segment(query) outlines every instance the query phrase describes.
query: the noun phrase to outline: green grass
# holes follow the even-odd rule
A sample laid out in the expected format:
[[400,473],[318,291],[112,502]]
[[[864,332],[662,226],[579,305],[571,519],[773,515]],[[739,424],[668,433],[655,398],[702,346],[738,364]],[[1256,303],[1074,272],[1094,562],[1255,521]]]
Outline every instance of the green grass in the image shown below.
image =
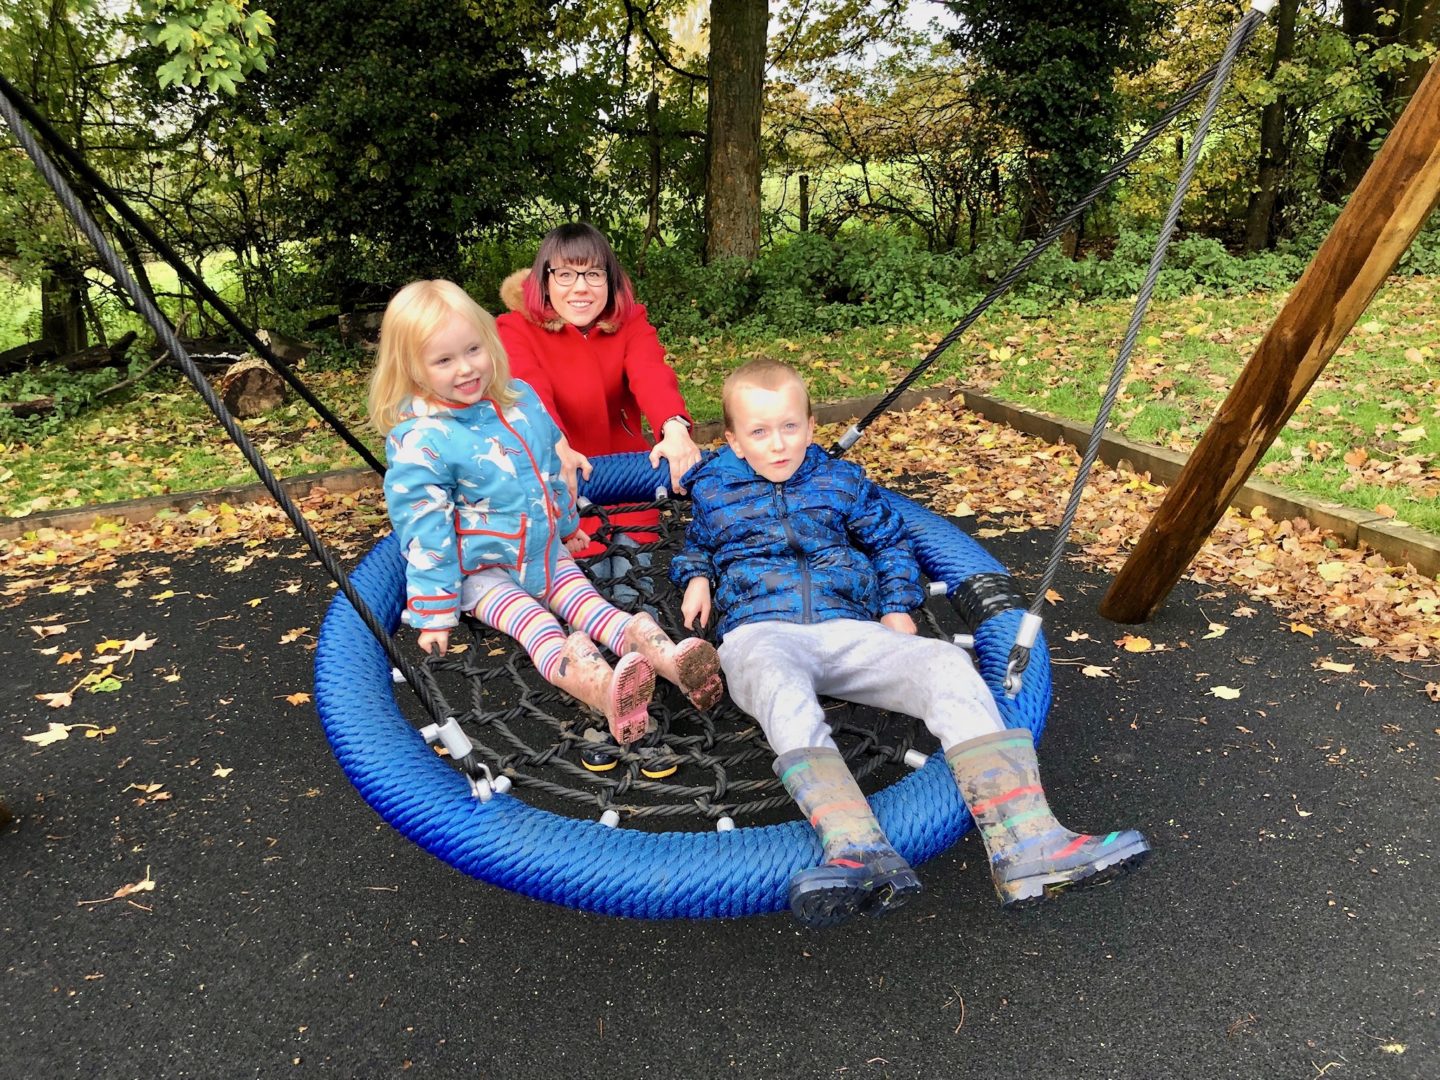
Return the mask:
[[[1440,282],[1424,278],[1393,279],[1328,366],[1256,472],[1261,479],[1363,511],[1393,512],[1398,519],[1440,535]],[[0,514],[9,515],[163,493],[206,489],[248,480],[250,471],[193,391],[168,375],[83,414],[58,432],[7,437],[0,449]],[[1153,304],[1110,426],[1133,439],[1185,452],[1191,449],[1274,317],[1284,297],[1267,294],[1220,299],[1192,298]],[[1127,304],[1075,304],[1039,319],[994,312],[947,352],[919,385],[950,382],[1086,424],[1093,421],[1130,308]],[[672,342],[672,357],[692,413],[701,421],[719,418],[719,389],[725,375],[744,359],[767,353],[795,364],[810,381],[816,401],[854,398],[888,389],[951,328],[938,326],[870,327],[837,334],[799,336],[759,343],[722,337],[703,343]],[[279,473],[292,476],[359,464],[347,446],[311,417],[303,403],[293,402],[245,428]],[[363,429],[364,372],[350,356],[314,356],[301,377],[374,447],[379,441]]]

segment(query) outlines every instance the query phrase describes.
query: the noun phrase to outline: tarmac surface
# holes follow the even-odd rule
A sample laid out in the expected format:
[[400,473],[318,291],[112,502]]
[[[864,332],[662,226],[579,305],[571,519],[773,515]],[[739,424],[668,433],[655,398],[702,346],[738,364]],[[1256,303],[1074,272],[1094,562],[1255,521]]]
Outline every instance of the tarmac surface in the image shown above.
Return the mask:
[[[89,592],[33,595],[0,611],[0,662],[10,682],[0,726],[0,793],[17,817],[0,832],[0,1069],[5,1077],[590,1077],[1254,1078],[1261,1080],[1440,1078],[1440,862],[1440,709],[1423,693],[1436,668],[1393,663],[1320,632],[1308,638],[1264,603],[1183,582],[1153,624],[1124,629],[1093,613],[1106,581],[1066,565],[1048,627],[1057,693],[1040,755],[1053,807],[1074,828],[1140,827],[1156,847],[1150,862],[1126,879],[1017,914],[999,911],[974,833],[921,869],[926,893],[890,920],[856,920],[832,932],[805,932],[784,915],[725,921],[636,922],[558,909],[469,880],[383,826],[338,770],[310,704],[312,639],[290,631],[318,627],[332,588],[298,542],[275,546],[242,571],[225,572],[236,546],[192,556],[126,558]],[[143,635],[155,644],[115,658],[119,687],[53,710],[34,695],[64,691],[80,679],[100,643]],[[986,543],[1011,568],[1040,569],[1049,536],[1029,534]],[[23,740],[55,723],[115,730],[98,738],[77,727],[49,746]],[[1131,654],[1113,643],[1129,630],[1152,640],[1151,651]]]

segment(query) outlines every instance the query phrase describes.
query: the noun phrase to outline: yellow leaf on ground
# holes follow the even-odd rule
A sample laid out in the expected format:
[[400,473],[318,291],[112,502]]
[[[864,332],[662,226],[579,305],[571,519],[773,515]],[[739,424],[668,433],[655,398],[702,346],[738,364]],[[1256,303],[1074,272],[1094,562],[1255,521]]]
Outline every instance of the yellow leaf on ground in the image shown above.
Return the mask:
[[1342,580],[1349,574],[1349,567],[1345,562],[1331,561],[1317,564],[1316,571],[1323,580],[1334,584]]
[[[68,738],[70,729],[67,725],[51,722],[46,732],[23,736],[24,740],[43,747]],[[36,695],[40,697],[57,696],[61,695]]]
[[91,728],[86,730],[85,734],[86,738],[96,738],[111,735],[116,733],[117,727],[113,725],[105,728]]
[[72,692],[55,692],[53,693],[43,693],[35,695],[37,699],[42,701],[52,708],[69,707],[73,701]]
[[311,698],[310,694],[303,692],[298,692],[287,696],[286,695],[285,700],[292,705],[298,705],[310,702]]
[[1398,442],[1405,443],[1412,443],[1422,441],[1426,436],[1427,432],[1425,426],[1415,426],[1403,430],[1397,433],[1395,437]]
[[1328,661],[1322,661],[1316,665],[1319,669],[1339,673],[1350,673],[1354,671],[1355,665],[1352,663],[1343,663]]
[[217,765],[211,776],[222,778],[228,777],[233,772],[233,768],[230,768]]
[[1302,622],[1292,622],[1290,625],[1291,632],[1301,634],[1313,638],[1315,632],[1314,628]]
[[1094,678],[1106,678],[1111,677],[1110,668],[1096,665],[1088,665],[1082,668],[1082,676]]
[[1057,591],[1052,588],[1047,590],[1045,597],[1048,603],[1053,605],[1063,601],[1063,596]]
[[143,631],[139,636],[123,643],[120,649],[122,655],[148,650],[156,643],[158,639],[149,638]]
[[1127,634],[1116,641],[1126,652],[1141,653],[1149,651],[1152,647],[1152,643],[1148,638]]
[[67,665],[83,659],[83,653],[79,652],[66,652],[60,655],[56,665]]
[[43,626],[33,625],[29,628],[41,638],[63,634],[67,631],[67,627],[63,624],[52,624]]
[[95,652],[98,654],[112,651],[121,650],[126,643],[117,639],[108,639],[95,646]]
[[1240,690],[1235,688],[1221,685],[1210,688],[1210,693],[1215,697],[1226,700],[1232,700],[1237,699],[1240,695]]
[[164,601],[174,597],[176,595],[174,591],[168,589],[149,597],[149,598],[156,601]]
[[1227,631],[1228,627],[1222,624],[1212,622],[1208,624],[1209,632],[1203,636],[1203,640],[1215,639],[1224,635]]

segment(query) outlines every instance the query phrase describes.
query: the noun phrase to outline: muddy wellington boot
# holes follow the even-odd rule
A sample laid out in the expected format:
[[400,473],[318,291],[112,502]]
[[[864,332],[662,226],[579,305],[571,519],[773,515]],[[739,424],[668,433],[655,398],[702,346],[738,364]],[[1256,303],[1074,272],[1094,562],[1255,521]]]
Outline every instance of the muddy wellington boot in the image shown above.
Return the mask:
[[821,842],[825,861],[821,865],[797,872],[789,883],[789,903],[793,914],[802,924],[815,929],[836,925],[857,912],[881,916],[898,908],[921,891],[921,883],[907,862],[892,848],[841,754],[831,748],[802,748],[782,754],[774,763],[774,772],[815,829]]
[[575,631],[567,639],[552,683],[605,716],[612,736],[624,746],[645,736],[648,719],[648,707],[654,690],[655,672],[646,659],[636,652],[623,656],[613,671],[588,636]]
[[1003,907],[1018,907],[1048,899],[1067,887],[1081,887],[1104,882],[1139,864],[1151,850],[1146,839],[1134,829],[1094,836],[1074,833],[1060,824],[1051,813],[1039,776],[1033,738],[1027,730],[1005,730],[967,741],[949,749],[946,755],[964,801],[975,819],[990,860],[992,878]]
[[714,647],[702,639],[692,636],[675,644],[649,614],[642,612],[633,616],[627,625],[624,634],[625,653],[637,652],[649,662],[658,676],[678,686],[697,709],[708,709],[719,701],[723,693],[718,655]]

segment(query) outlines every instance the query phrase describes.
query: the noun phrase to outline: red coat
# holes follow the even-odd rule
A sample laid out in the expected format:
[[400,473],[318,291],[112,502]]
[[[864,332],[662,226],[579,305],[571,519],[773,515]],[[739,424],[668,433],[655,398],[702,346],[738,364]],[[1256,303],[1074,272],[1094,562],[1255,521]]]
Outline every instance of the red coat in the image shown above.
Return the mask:
[[[509,311],[496,319],[513,375],[533,387],[573,449],[589,457],[622,452],[649,451],[652,444],[641,431],[641,416],[657,436],[666,420],[678,415],[690,419],[674,372],[642,305],[633,305],[623,325],[597,321],[586,335],[559,318],[543,325],[532,322],[524,309],[521,288],[530,270],[520,270],[506,278],[499,292]],[[611,521],[641,543],[655,540],[656,511],[641,511],[614,515]],[[599,523],[597,518],[585,517],[580,526],[593,536]],[[579,553],[580,557],[599,555],[605,549],[596,543]]]
[[678,415],[690,420],[676,376],[642,305],[633,306],[624,324],[596,323],[587,335],[559,319],[543,326],[532,322],[524,311],[519,289],[529,271],[522,270],[506,279],[500,296],[510,310],[497,319],[500,338],[509,356],[512,374],[532,385],[574,450],[589,456],[632,451],[648,451],[652,445],[641,432],[641,416],[657,436],[667,419]]

